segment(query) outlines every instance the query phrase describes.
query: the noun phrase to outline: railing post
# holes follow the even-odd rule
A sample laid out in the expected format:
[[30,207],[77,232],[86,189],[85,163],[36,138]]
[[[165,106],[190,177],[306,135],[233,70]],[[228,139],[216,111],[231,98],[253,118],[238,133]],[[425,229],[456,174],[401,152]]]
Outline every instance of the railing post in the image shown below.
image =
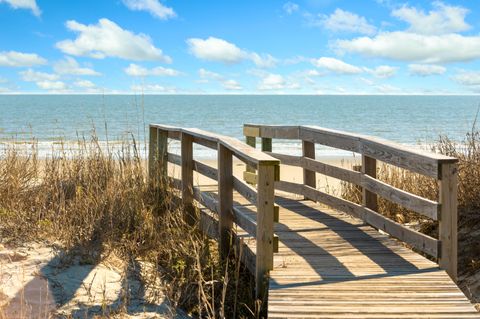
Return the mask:
[[181,133],[181,160],[182,164],[181,168],[182,190],[182,201],[184,206],[186,217],[186,221],[190,224],[195,224],[193,201],[193,139],[191,135],[185,133]]
[[458,167],[457,163],[442,163],[440,167],[439,190],[439,202],[441,205],[441,210],[439,224],[439,239],[441,243],[441,248],[439,264],[441,268],[445,269],[452,279],[455,281],[457,280],[457,266],[458,250],[457,227],[457,220],[458,216],[457,207]]
[[264,152],[272,152],[272,139],[270,138],[262,138],[261,141],[261,150]]
[[266,165],[259,161],[258,168],[258,177],[257,190],[258,194],[257,203],[257,222],[256,255],[256,298],[262,300],[265,306],[268,292],[268,281],[269,271],[273,269],[274,231],[274,188],[276,165]]
[[232,152],[227,148],[221,144],[218,144],[218,177],[219,221],[219,232],[220,236],[219,241],[219,249],[222,259],[227,258],[231,244],[231,231],[233,224],[232,206],[233,204],[233,183],[232,160]]
[[[315,145],[313,142],[305,141],[302,140],[302,156],[308,158],[315,159]],[[303,171],[303,180],[304,184],[313,188],[316,188],[316,173],[313,171],[308,170],[304,168]],[[305,199],[309,199],[306,196]]]
[[[250,176],[254,176],[256,172],[255,168],[250,165],[247,164],[246,166],[246,170],[244,174],[244,180],[245,180],[250,184],[256,184],[254,183],[253,183],[251,178],[248,177]],[[256,137],[254,136],[246,136],[246,144],[254,148],[256,148]]]
[[[362,173],[371,177],[376,178],[377,174],[377,163],[376,159],[370,157],[362,154]],[[376,194],[362,187],[362,202],[363,206],[370,209],[374,211],[378,211],[378,199]]]
[[156,180],[157,173],[157,169],[158,167],[156,162],[158,157],[158,146],[157,139],[158,129],[154,126],[150,125],[149,130],[149,147],[148,162],[148,166],[149,180],[152,182]]

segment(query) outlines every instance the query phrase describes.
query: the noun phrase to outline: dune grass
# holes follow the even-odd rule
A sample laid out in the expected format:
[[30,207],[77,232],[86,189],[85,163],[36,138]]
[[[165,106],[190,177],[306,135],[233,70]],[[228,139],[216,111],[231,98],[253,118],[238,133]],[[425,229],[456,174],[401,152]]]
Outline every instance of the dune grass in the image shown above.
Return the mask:
[[128,261],[135,260],[145,261],[154,265],[149,274],[142,279],[145,285],[161,281],[164,287],[163,292],[174,306],[181,308],[196,317],[214,318],[221,317],[255,317],[258,311],[252,294],[254,283],[248,272],[240,265],[238,256],[232,256],[226,263],[219,260],[216,244],[199,232],[197,225],[190,225],[185,222],[181,205],[167,185],[153,185],[148,182],[144,160],[140,157],[136,142],[133,138],[112,150],[101,148],[95,135],[89,140],[79,140],[73,149],[59,143],[46,158],[40,158],[35,140],[25,144],[11,143],[0,156],[0,236],[2,243],[17,244],[38,240],[58,243],[67,250],[75,253],[79,251],[86,253],[95,262],[113,253]]

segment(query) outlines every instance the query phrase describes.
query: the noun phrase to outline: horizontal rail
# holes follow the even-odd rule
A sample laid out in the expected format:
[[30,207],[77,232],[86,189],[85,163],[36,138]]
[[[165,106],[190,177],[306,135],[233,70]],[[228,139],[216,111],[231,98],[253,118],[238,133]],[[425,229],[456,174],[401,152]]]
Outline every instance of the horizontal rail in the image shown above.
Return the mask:
[[359,153],[384,162],[390,164],[414,171],[421,174],[435,178],[439,178],[439,165],[442,163],[454,163],[458,161],[456,158],[446,156],[427,151],[416,150],[400,144],[376,137],[351,133],[314,126],[279,126],[248,124],[244,124],[244,133],[252,134],[257,133],[257,135],[247,135],[266,138],[298,139],[353,152]]
[[150,127],[160,129],[168,132],[169,137],[177,139],[180,139],[181,134],[187,134],[191,136],[194,143],[197,143],[212,148],[216,149],[220,144],[232,151],[233,155],[245,163],[255,167],[260,164],[265,165],[278,165],[279,161],[276,159],[237,140],[237,139],[222,135],[212,133],[202,130],[194,128],[182,128],[157,124],[151,124]]
[[218,180],[218,171],[216,168],[195,160],[193,160],[193,169],[199,173],[209,178],[214,180]]
[[256,189],[234,176],[233,177],[233,188],[246,199],[250,202],[255,205],[257,204],[257,197],[258,197]]
[[327,164],[307,157],[287,155],[269,152],[266,153],[280,160],[282,164],[287,165],[298,166],[308,170],[316,172],[360,186],[393,202],[434,220],[438,220],[438,214],[440,210],[440,205],[439,203],[405,191],[378,180],[360,172],[347,169]]
[[435,258],[439,257],[439,245],[440,241],[411,229],[393,221],[374,211],[360,205],[317,190],[306,185],[283,181],[279,181],[275,183],[276,189],[300,195],[305,195],[314,200],[322,203],[334,208],[348,213],[361,219],[370,225],[376,228],[384,231],[396,238],[425,253]]

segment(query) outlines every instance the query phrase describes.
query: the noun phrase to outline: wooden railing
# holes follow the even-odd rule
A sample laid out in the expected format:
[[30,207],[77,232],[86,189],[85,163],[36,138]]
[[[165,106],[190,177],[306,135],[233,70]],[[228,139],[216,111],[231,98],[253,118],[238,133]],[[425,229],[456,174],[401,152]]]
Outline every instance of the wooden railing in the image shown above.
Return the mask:
[[[416,249],[437,259],[441,267],[455,280],[457,275],[457,159],[433,153],[420,151],[382,139],[312,126],[275,126],[246,124],[243,129],[248,144],[255,147],[257,137],[262,138],[262,150],[280,160],[282,164],[295,166],[303,168],[303,184],[281,181],[275,182],[275,189],[301,195],[358,217],[375,228],[380,229]],[[439,200],[434,201],[412,194],[392,186],[377,179],[377,160],[434,178],[439,182]],[[378,213],[377,195],[439,222],[439,238],[435,239],[396,222]],[[315,159],[315,144],[318,144],[362,154],[361,171],[350,170],[327,164]],[[316,188],[316,172],[362,187],[362,205],[357,204],[321,191]],[[302,144],[302,156],[286,155],[272,152],[272,138],[300,140]],[[248,167],[244,175],[246,181],[254,184],[257,180],[254,168]]]
[[[182,128],[155,124],[151,124],[149,142],[149,176],[152,181],[169,180],[181,191],[181,196],[189,223],[195,223],[194,200],[217,214],[215,222],[218,226],[218,231],[209,232],[218,237],[220,251],[223,258],[227,256],[235,235],[232,229],[234,223],[256,239],[256,251],[254,257],[254,269],[250,263],[250,268],[256,277],[256,290],[257,298],[264,300],[267,292],[269,271],[273,268],[273,252],[278,249],[278,239],[274,235],[274,223],[277,210],[274,204],[274,182],[278,179],[280,161],[233,138],[193,128]],[[258,181],[256,189],[233,175],[233,157],[237,158],[258,171]],[[198,144],[217,151],[218,168],[207,165],[194,159],[193,144]],[[218,182],[218,196],[213,197],[193,184],[193,175],[194,171]],[[256,207],[256,220],[247,214],[244,207],[234,205],[233,198],[234,189]],[[177,180],[168,176],[168,162],[181,166],[181,180]],[[180,140],[181,146],[181,156],[168,152],[168,139]]]

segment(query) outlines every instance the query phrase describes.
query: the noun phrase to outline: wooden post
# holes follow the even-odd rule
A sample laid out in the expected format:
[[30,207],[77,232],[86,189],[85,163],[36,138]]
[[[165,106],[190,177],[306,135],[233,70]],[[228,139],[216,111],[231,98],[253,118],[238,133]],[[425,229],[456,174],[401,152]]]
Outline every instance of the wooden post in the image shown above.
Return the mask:
[[261,141],[261,150],[264,152],[272,152],[272,139],[270,138],[262,138]]
[[[374,211],[378,211],[378,201],[377,194],[371,192],[364,188],[362,188],[362,203],[365,207],[370,209]],[[371,177],[376,178],[377,173],[376,166],[376,159],[363,155],[362,156],[362,173]]]
[[165,181],[168,175],[168,132],[163,130],[157,130],[157,134],[158,156],[158,167],[159,171],[158,172],[160,175],[160,181],[163,182]]
[[[256,172],[255,168],[247,164],[246,167],[246,171],[244,175],[244,180],[247,180],[247,183],[251,184],[255,184],[253,183],[248,181],[246,177],[246,175],[251,175],[256,173]],[[256,137],[252,136],[246,136],[246,144],[254,148],[256,148]]]
[[[306,141],[302,141],[302,156],[305,157],[315,159],[315,144],[312,142]],[[303,171],[303,180],[304,184],[313,188],[316,188],[316,173],[313,171],[308,170],[304,168]],[[309,199],[310,198],[304,197],[305,199]]]
[[233,204],[233,182],[232,159],[232,153],[229,149],[218,143],[218,183],[219,217],[219,232],[220,236],[219,241],[219,249],[222,259],[227,258],[231,244],[231,231],[233,224],[232,206]]
[[182,200],[184,207],[186,215],[186,220],[188,223],[193,225],[195,223],[193,201],[193,139],[191,135],[182,132],[181,137],[181,158],[182,164],[181,168],[182,188]]
[[152,183],[153,182],[157,179],[156,178],[158,172],[156,171],[157,167],[158,167],[156,162],[158,157],[158,146],[157,139],[158,129],[154,126],[150,126],[149,129],[149,144],[148,165],[149,179]]
[[256,255],[256,297],[261,300],[265,306],[268,294],[268,281],[269,271],[273,269],[274,231],[274,186],[276,165],[265,165],[260,162],[258,166],[258,177],[257,190],[258,194],[257,205],[257,222]]
[[441,242],[441,248],[439,264],[441,268],[445,269],[452,279],[455,281],[457,280],[457,262],[458,254],[457,223],[458,213],[457,208],[458,167],[457,163],[442,163],[440,167],[439,192],[439,202],[441,205],[441,210],[439,224],[439,239]]

